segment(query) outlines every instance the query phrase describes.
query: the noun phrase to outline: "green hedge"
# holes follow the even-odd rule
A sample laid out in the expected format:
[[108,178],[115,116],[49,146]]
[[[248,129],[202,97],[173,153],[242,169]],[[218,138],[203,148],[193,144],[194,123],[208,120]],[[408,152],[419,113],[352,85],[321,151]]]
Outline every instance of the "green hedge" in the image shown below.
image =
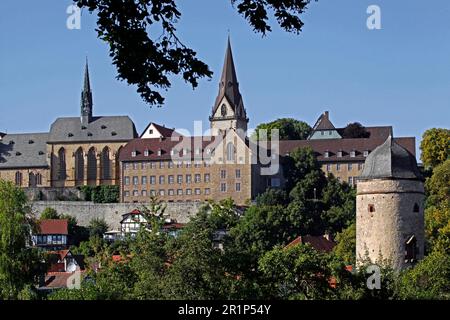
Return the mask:
[[78,188],[84,193],[85,201],[92,201],[95,203],[115,203],[119,202],[119,186],[101,185],[103,186],[82,186]]

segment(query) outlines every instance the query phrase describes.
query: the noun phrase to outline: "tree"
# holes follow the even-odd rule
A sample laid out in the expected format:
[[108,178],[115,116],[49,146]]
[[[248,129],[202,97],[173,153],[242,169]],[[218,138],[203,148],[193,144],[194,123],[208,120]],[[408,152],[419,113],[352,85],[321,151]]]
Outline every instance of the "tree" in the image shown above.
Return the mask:
[[356,123],[351,123],[346,126],[343,131],[343,138],[367,138],[371,135],[370,134],[359,122],[354,122]]
[[431,128],[433,129],[426,130],[422,137],[422,140],[420,145],[421,153],[421,159],[425,167],[429,167],[433,168],[447,160],[450,156],[450,129],[435,128]]
[[450,277],[450,256],[442,250],[434,250],[430,254],[418,263],[414,268],[407,270],[401,275],[397,285],[397,295],[402,299],[450,299],[450,285],[449,281]]
[[444,205],[450,205],[450,158],[434,168],[432,176],[426,180],[426,184],[425,185],[427,193],[427,205],[441,206]]
[[328,258],[323,254],[318,252],[309,245],[299,245],[283,248],[279,246],[268,252],[259,260],[258,267],[264,277],[265,283],[264,294],[266,299],[325,299],[328,295],[331,289],[329,283],[331,275],[331,271],[328,265]]
[[0,299],[17,299],[24,295],[22,290],[33,287],[44,268],[41,262],[43,257],[36,249],[28,247],[31,243],[30,232],[33,228],[34,224],[34,218],[28,205],[26,195],[21,189],[6,181],[0,180]]
[[102,236],[103,238],[103,234],[108,231],[109,227],[105,219],[99,218],[95,218],[91,220],[89,226],[89,231],[90,237],[92,237],[96,236],[101,238]]
[[322,172],[323,181],[324,177],[319,164],[312,148],[308,147],[303,148],[297,148],[292,151],[289,156],[283,158],[282,162],[284,173],[285,178],[286,176],[286,190],[289,192],[295,185],[299,181],[305,178],[307,174],[313,172],[313,171]]
[[351,265],[355,266],[356,258],[356,223],[353,223],[341,232],[337,234],[336,238],[337,244],[333,250],[336,256],[347,265]]
[[[97,14],[97,29],[98,37],[109,45],[109,53],[118,72],[117,79],[126,80],[128,84],[137,86],[137,91],[145,101],[151,105],[162,105],[165,99],[158,90],[166,90],[171,87],[171,77],[180,75],[185,82],[191,84],[194,88],[198,86],[198,80],[205,77],[211,78],[212,74],[207,65],[196,57],[196,52],[184,45],[177,33],[176,26],[181,17],[176,0],[74,0],[77,5]],[[248,22],[254,31],[264,35],[272,30],[268,22],[268,11],[273,14],[281,28],[289,32],[299,33],[302,29],[303,23],[300,17],[311,0],[231,0],[232,5]]]
[[267,130],[267,135],[264,139],[271,140],[271,130],[275,129],[279,130],[279,140],[302,140],[306,139],[309,135],[312,129],[306,122],[301,121],[290,118],[282,118],[271,122],[259,124],[256,128],[254,134],[257,140],[263,139],[260,135],[260,130]]
[[40,220],[49,219],[59,219],[59,215],[55,208],[46,207],[42,212],[40,216]]

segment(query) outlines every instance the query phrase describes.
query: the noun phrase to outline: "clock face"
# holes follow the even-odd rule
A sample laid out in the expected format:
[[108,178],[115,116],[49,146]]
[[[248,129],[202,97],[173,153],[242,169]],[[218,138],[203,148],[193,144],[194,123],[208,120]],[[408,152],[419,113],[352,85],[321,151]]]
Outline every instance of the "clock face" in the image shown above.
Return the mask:
[[226,116],[227,112],[227,109],[225,104],[224,103],[221,107],[221,114],[222,116]]

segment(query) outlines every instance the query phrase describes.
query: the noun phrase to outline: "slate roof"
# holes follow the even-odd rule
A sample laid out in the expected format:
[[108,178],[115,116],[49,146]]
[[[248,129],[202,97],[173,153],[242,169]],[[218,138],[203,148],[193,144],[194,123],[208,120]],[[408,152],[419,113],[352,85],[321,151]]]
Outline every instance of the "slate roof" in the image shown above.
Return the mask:
[[46,148],[46,144],[48,137],[48,133],[27,133],[25,134],[8,134],[4,136],[2,140],[0,140],[0,169],[13,168],[29,168],[48,167]]
[[45,219],[40,222],[40,232],[37,234],[57,234],[68,235],[68,220],[66,219]]
[[91,122],[84,124],[81,123],[81,117],[66,117],[56,119],[51,126],[48,141],[49,143],[66,142],[94,142],[99,141],[103,142],[108,141],[127,141],[137,137],[136,129],[134,124],[128,116],[104,116],[100,117],[93,117]]
[[417,166],[417,162],[415,156],[389,136],[384,143],[377,147],[366,159],[364,168],[359,178],[361,180],[384,178],[405,179],[417,179],[422,180],[423,178]]
[[230,104],[234,112],[236,109],[242,102],[242,97],[239,90],[239,85],[235,69],[231,47],[230,39],[228,37],[228,40],[226,52],[222,72],[219,87],[219,93],[216,98],[215,103],[213,109],[212,115],[214,115],[223,97],[226,97]]

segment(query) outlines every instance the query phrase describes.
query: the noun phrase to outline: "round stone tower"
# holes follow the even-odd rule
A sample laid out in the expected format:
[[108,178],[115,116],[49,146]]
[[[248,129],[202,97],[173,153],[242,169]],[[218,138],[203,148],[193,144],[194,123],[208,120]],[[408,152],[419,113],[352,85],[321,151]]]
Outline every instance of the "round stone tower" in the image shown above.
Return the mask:
[[394,141],[391,135],[383,144],[378,147],[367,157],[362,173],[358,179],[357,188],[356,210],[357,214],[356,221],[356,254],[357,266],[367,262],[380,263],[385,260],[395,270],[400,270],[412,265],[424,256],[424,192],[423,179],[418,169],[415,157],[405,149]]

